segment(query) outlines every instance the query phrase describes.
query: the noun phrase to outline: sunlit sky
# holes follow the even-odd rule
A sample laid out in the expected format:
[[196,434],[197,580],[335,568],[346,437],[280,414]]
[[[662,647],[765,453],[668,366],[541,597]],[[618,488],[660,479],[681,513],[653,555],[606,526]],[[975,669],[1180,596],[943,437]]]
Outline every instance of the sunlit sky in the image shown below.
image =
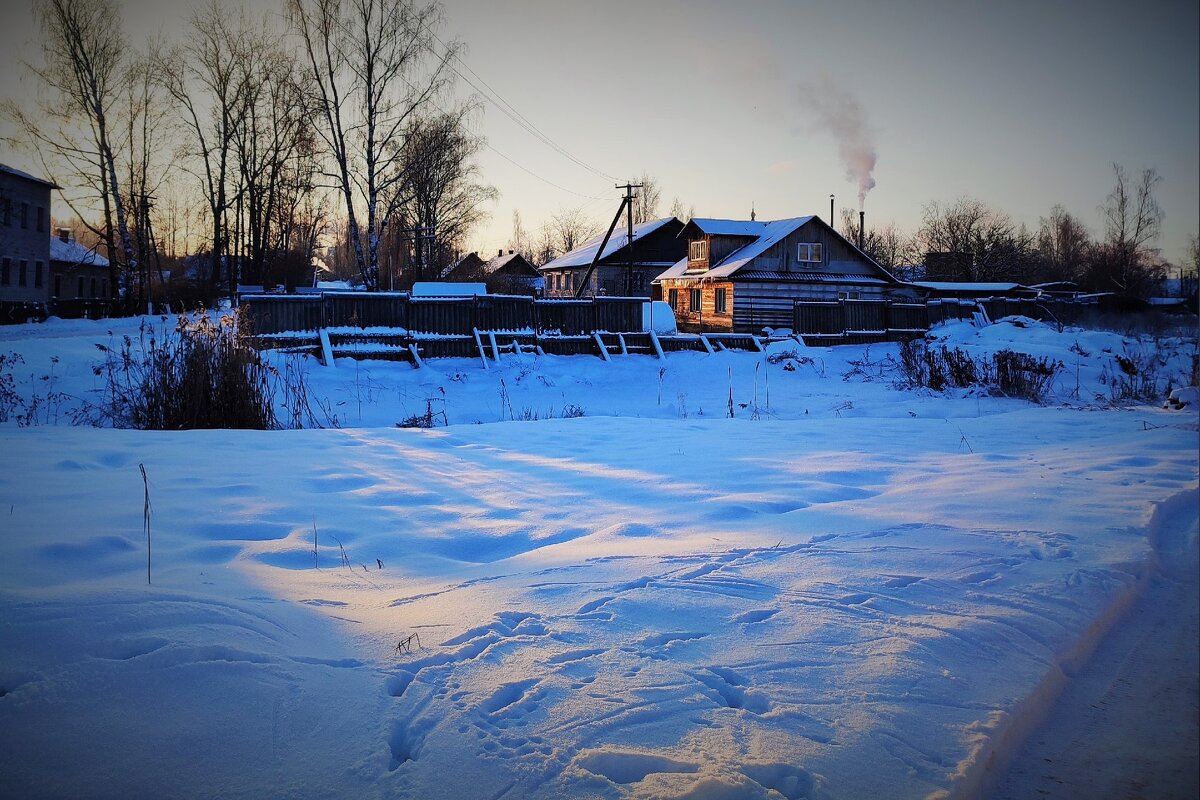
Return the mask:
[[[516,208],[530,230],[561,210],[580,207],[599,224],[610,221],[622,193],[613,185],[647,172],[661,184],[663,215],[675,196],[701,216],[768,219],[813,214],[827,217],[831,192],[839,206],[858,206],[857,183],[847,176],[837,140],[810,99],[835,92],[855,99],[877,159],[865,205],[869,226],[894,222],[907,232],[916,229],[925,203],[972,196],[1035,228],[1054,204],[1062,204],[1098,234],[1115,161],[1133,172],[1152,166],[1164,177],[1156,195],[1166,215],[1159,244],[1167,258],[1182,261],[1188,240],[1200,231],[1200,14],[1195,0],[1132,4],[1111,2],[965,2],[954,0],[903,2],[751,0],[610,0],[604,3],[543,0],[446,0],[441,39],[459,38],[468,46],[459,72],[479,84],[478,78],[572,158],[566,157],[518,125],[487,98],[477,126],[490,145],[479,157],[484,179],[501,192],[488,222],[468,244],[484,253],[505,246]],[[131,40],[185,31],[192,3],[128,0],[123,5]],[[12,10],[0,35],[4,95],[29,92],[16,61],[34,38],[30,6],[7,1]],[[242,4],[259,12],[278,10],[282,0],[256,0]],[[28,169],[34,163],[21,153],[3,152],[0,159]],[[461,97],[475,91],[460,80]]]

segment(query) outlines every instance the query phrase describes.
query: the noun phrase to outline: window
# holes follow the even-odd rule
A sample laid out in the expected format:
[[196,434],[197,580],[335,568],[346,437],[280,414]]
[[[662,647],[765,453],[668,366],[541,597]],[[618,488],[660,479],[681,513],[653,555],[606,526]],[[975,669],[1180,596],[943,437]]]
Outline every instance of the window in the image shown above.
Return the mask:
[[[668,303],[672,309],[676,309],[679,304],[678,296],[680,294],[678,289],[673,288],[668,290]],[[5,273],[7,276],[7,271]],[[6,278],[5,282],[7,282]]]
[[100,296],[104,298],[108,298],[107,279],[101,279],[100,284]]
[[43,287],[43,262],[39,261],[35,261],[34,278],[34,286],[38,288]]
[[3,225],[11,227],[12,223],[12,201],[6,198],[0,201],[1,210],[3,215]]
[[27,260],[22,260],[19,262],[18,281],[18,285],[22,287],[27,286],[27,278],[28,264]]
[[0,266],[0,285],[11,285],[11,258],[4,257]]
[[689,260],[696,261],[706,260],[708,257],[708,240],[694,240],[689,243]]
[[45,216],[46,209],[43,207],[37,207],[37,219],[36,230],[40,232],[46,232],[46,214]]
[[841,300],[856,300],[860,299],[859,292],[855,291],[838,291],[838,298]]
[[689,307],[689,311],[695,313],[701,311],[701,302],[702,300],[701,289],[695,288],[690,290]]
[[77,297],[80,298],[84,297],[84,278],[79,276],[78,280]]
[[723,314],[727,313],[727,290],[724,288],[716,288],[714,299],[715,313],[719,314]]
[[823,261],[822,255],[822,247],[821,243],[799,243],[797,246],[797,262],[819,263]]
[[60,297],[62,293],[62,277],[59,273],[54,276],[54,297]]
[[89,296],[93,298],[97,296],[96,291],[97,286],[95,278],[90,278],[90,291]]
[[22,202],[20,208],[19,217],[20,228],[28,228],[28,218],[29,204],[26,202]]

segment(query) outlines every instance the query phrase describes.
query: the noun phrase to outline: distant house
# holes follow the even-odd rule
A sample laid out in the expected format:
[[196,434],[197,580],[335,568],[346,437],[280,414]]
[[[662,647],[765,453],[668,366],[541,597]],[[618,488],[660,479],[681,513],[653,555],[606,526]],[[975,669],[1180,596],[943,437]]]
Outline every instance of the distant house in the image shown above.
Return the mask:
[[686,256],[654,281],[675,313],[681,330],[757,332],[766,327],[792,327],[795,300],[815,301],[905,299],[916,294],[816,215],[771,221],[712,219],[691,219],[678,237],[687,244]]
[[452,282],[484,282],[489,294],[523,295],[537,296],[543,293],[544,283],[541,273],[520,254],[501,250],[495,258],[484,263],[476,253],[469,254],[458,261],[454,266],[444,273],[442,280]]
[[50,297],[48,274],[50,255],[48,236],[51,202],[51,190],[59,188],[53,183],[0,163],[0,301],[36,303],[45,303]]
[[[605,247],[583,293],[589,296],[599,295],[641,297],[650,298],[653,280],[686,254],[686,243],[678,237],[684,226],[676,217],[670,217],[644,222],[634,226],[632,245],[628,240],[628,230],[618,225]],[[603,235],[598,235],[577,248],[539,267],[544,280],[548,297],[574,297],[603,241]]]
[[55,236],[49,238],[49,249],[51,296],[56,300],[109,299],[109,260],[91,248],[85,247],[73,239],[68,229],[60,228]]

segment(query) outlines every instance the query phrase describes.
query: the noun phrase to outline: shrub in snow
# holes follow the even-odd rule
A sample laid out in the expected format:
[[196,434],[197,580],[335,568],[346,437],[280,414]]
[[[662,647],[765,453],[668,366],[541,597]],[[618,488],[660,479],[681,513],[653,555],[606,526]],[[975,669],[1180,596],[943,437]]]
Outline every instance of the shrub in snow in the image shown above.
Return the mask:
[[[174,330],[142,322],[137,339],[126,334],[117,346],[96,345],[106,357],[93,371],[104,380],[103,401],[90,409],[95,423],[109,423],[115,427],[155,430],[207,429],[273,429],[303,426],[304,419],[317,424],[308,405],[305,374],[289,363],[282,375],[248,344],[242,315],[236,312],[215,321],[205,313],[195,316],[180,316]],[[279,419],[274,403],[282,398],[288,425]]]

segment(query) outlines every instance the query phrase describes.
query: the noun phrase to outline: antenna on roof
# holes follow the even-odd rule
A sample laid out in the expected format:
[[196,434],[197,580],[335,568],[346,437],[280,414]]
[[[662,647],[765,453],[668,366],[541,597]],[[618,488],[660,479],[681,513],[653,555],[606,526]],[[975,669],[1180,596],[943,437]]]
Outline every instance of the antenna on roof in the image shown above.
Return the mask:
[[753,200],[752,203],[750,215],[750,219],[751,221],[755,221],[756,219],[756,215]]

